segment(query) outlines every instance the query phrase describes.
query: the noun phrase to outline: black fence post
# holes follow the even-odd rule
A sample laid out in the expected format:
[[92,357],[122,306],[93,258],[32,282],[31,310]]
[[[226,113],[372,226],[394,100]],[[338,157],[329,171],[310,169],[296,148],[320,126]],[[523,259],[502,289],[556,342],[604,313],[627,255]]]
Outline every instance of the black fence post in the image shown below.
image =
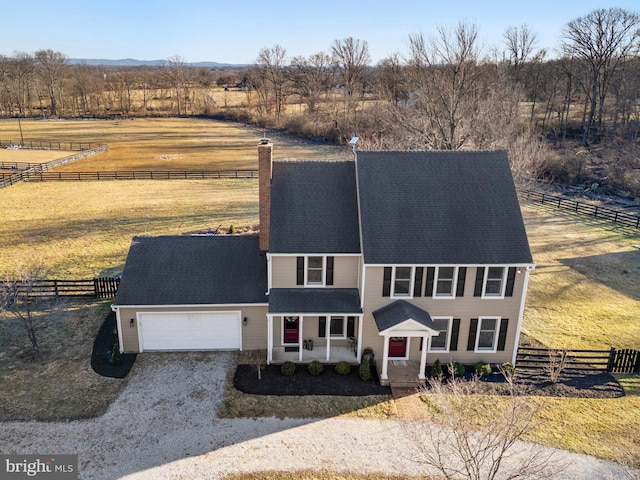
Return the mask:
[[616,348],[612,347],[611,346],[610,351],[609,358],[607,366],[607,371],[609,372],[613,372],[615,367]]

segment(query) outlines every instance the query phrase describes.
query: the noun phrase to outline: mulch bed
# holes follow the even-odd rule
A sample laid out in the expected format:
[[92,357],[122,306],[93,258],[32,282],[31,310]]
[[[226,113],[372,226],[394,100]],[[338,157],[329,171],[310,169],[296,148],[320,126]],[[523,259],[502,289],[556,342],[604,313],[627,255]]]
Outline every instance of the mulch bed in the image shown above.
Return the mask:
[[118,339],[116,327],[116,319],[115,312],[109,312],[104,321],[100,329],[94,342],[91,360],[92,369],[101,376],[115,378],[125,378],[129,373],[136,359],[137,354],[121,354],[121,360],[119,364],[115,365],[109,362],[109,354],[112,350],[114,344],[118,343]]
[[[298,365],[294,376],[286,376],[281,373],[278,365],[261,366],[261,380],[258,379],[257,367],[253,365],[237,365],[234,377],[234,387],[245,393],[261,395],[327,395],[346,396],[391,395],[391,388],[380,386],[377,374],[374,369],[374,378],[366,383],[359,378],[358,368],[352,367],[350,375],[343,376],[336,373],[333,366],[325,365],[325,369],[321,375],[315,377],[310,374],[304,365]],[[515,382],[517,395],[587,398],[616,398],[624,396],[623,389],[611,374],[600,370],[584,371],[565,371],[560,377],[558,383],[552,383],[543,371],[523,370],[518,373]],[[504,395],[509,393],[509,386],[501,374],[495,373],[479,381],[479,393]]]
[[257,367],[253,365],[237,365],[234,377],[234,387],[242,392],[259,395],[292,395],[296,396],[311,395],[358,396],[377,395],[391,395],[391,388],[380,386],[376,370],[372,368],[373,378],[365,382],[360,378],[357,366],[352,366],[350,375],[341,375],[337,373],[333,365],[325,365],[324,371],[318,376],[314,376],[309,373],[305,365],[298,365],[293,376],[286,376],[281,373],[279,365],[269,365],[261,367],[261,379],[258,380]]

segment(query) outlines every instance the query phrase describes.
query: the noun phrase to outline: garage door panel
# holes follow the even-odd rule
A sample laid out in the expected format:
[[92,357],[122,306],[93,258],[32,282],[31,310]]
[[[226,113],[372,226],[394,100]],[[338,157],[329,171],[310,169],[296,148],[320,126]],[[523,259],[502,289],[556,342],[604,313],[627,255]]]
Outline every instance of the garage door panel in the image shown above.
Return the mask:
[[139,313],[139,320],[140,342],[142,351],[209,350],[234,350],[241,349],[241,331],[240,312],[188,312],[184,313]]

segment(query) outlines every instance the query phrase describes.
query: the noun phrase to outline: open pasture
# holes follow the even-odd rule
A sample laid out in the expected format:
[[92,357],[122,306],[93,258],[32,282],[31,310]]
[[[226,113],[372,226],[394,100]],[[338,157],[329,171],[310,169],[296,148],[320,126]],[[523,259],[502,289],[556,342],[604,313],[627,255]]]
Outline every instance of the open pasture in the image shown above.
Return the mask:
[[[135,171],[234,170],[257,169],[257,153],[256,146],[263,133],[259,130],[241,125],[206,119],[178,118],[147,118],[130,120],[62,120],[58,121],[22,120],[22,126],[25,142],[36,141],[85,142],[109,144],[111,151],[56,168],[55,171]],[[315,159],[348,159],[351,155],[349,148],[314,144],[285,135],[279,135],[274,141],[274,158]],[[18,127],[16,121],[3,119],[0,123],[0,138],[15,138]],[[23,152],[38,152],[34,150],[24,150]]]

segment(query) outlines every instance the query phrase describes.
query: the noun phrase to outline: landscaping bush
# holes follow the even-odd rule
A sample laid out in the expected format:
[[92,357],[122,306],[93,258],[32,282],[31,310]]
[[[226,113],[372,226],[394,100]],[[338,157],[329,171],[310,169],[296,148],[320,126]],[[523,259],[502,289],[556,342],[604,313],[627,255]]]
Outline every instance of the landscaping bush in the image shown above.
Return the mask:
[[503,375],[507,380],[514,377],[516,373],[516,367],[512,364],[510,362],[506,362],[501,365],[500,370]]
[[228,231],[228,234],[235,234],[236,232],[236,230],[233,224],[231,224]]
[[441,363],[438,359],[436,359],[433,364],[431,368],[431,377],[436,378],[441,378],[443,374]]
[[465,374],[465,369],[463,365],[459,362],[454,362],[450,367],[450,373],[455,377],[463,377]]
[[287,362],[283,363],[280,368],[280,372],[284,375],[288,376],[292,376],[295,372],[296,366],[293,362]]
[[359,369],[359,373],[360,377],[363,381],[367,381],[371,379],[372,377],[371,366],[370,361],[368,356],[362,358]]
[[340,361],[336,366],[335,369],[338,374],[343,375],[347,375],[349,374],[351,370],[351,366],[348,362],[344,361]]
[[114,343],[114,344],[110,352],[108,352],[108,360],[110,364],[115,366],[120,365],[121,361],[121,356],[118,343]]
[[314,376],[318,376],[319,375],[323,372],[324,368],[323,364],[319,361],[317,360],[313,360],[307,367],[310,374]]
[[476,374],[480,376],[487,376],[491,374],[492,373],[492,369],[490,364],[483,361],[478,361],[474,366]]

